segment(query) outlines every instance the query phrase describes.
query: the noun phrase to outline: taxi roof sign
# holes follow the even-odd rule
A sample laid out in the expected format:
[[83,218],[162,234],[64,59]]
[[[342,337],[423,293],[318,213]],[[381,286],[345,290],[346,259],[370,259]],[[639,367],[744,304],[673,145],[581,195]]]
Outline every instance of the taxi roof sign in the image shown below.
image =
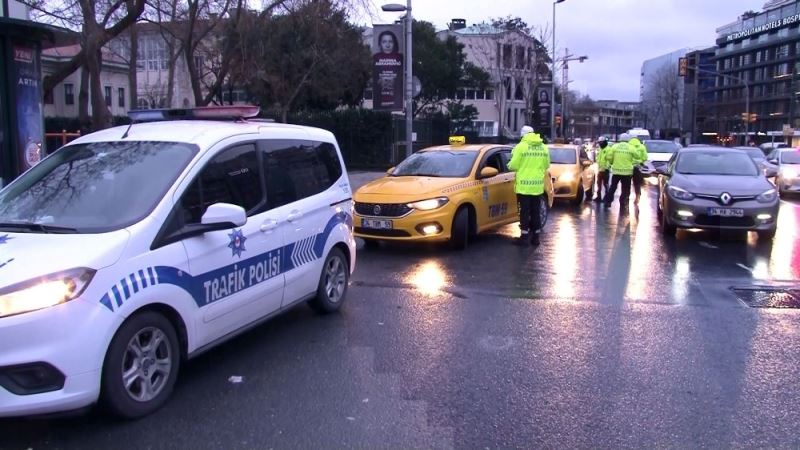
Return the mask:
[[465,144],[466,140],[465,136],[453,136],[449,137],[449,144],[452,146],[460,146]]

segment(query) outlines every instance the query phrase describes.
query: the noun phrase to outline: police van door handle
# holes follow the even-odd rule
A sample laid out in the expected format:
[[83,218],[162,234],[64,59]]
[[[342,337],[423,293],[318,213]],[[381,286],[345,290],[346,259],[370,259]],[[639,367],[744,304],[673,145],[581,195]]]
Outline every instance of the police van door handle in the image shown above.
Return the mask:
[[278,224],[277,220],[269,219],[265,221],[264,221],[260,227],[260,231],[265,232],[265,233],[270,232],[276,229]]
[[297,210],[292,210],[287,217],[288,222],[294,222],[302,218],[303,216],[302,212],[301,212]]

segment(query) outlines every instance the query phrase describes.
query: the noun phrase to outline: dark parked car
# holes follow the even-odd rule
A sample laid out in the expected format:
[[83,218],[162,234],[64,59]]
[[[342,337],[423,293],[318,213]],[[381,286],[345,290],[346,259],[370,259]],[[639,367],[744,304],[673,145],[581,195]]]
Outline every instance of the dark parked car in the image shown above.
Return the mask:
[[695,147],[682,150],[671,159],[667,167],[659,169],[659,196],[657,207],[663,234],[674,235],[678,228],[730,229],[756,231],[760,237],[771,238],[775,235],[779,202],[777,190],[765,177],[753,159],[745,151],[714,147]]

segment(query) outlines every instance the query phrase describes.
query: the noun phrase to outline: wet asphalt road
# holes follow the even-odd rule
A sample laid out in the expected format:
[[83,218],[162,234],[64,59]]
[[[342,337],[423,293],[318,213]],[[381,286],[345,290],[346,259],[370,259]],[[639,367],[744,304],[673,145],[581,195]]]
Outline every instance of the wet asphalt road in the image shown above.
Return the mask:
[[[762,243],[754,236],[681,231],[676,238],[662,238],[656,220],[653,189],[649,189],[637,211],[622,215],[614,208],[555,206],[538,249],[520,249],[509,244],[517,226],[509,226],[477,239],[464,253],[435,246],[384,245],[377,249],[361,249],[343,313],[321,318],[303,306],[186,364],[171,401],[158,413],[136,422],[117,422],[98,412],[73,418],[0,421],[0,448],[356,448],[713,447],[800,447],[800,310],[746,307],[730,287],[791,286],[800,278],[800,201],[783,202],[775,241]],[[231,375],[244,376],[242,383],[229,383]]]

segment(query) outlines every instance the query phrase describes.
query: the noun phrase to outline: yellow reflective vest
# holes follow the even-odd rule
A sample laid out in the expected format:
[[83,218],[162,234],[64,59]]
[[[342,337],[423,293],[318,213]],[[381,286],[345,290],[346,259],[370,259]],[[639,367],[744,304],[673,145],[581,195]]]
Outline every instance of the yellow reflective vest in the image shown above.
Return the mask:
[[540,195],[544,193],[545,180],[550,164],[550,157],[549,150],[544,144],[539,134],[533,133],[528,133],[522,137],[520,143],[515,146],[512,151],[512,157],[507,167],[516,173],[515,180],[515,193],[523,195]]

